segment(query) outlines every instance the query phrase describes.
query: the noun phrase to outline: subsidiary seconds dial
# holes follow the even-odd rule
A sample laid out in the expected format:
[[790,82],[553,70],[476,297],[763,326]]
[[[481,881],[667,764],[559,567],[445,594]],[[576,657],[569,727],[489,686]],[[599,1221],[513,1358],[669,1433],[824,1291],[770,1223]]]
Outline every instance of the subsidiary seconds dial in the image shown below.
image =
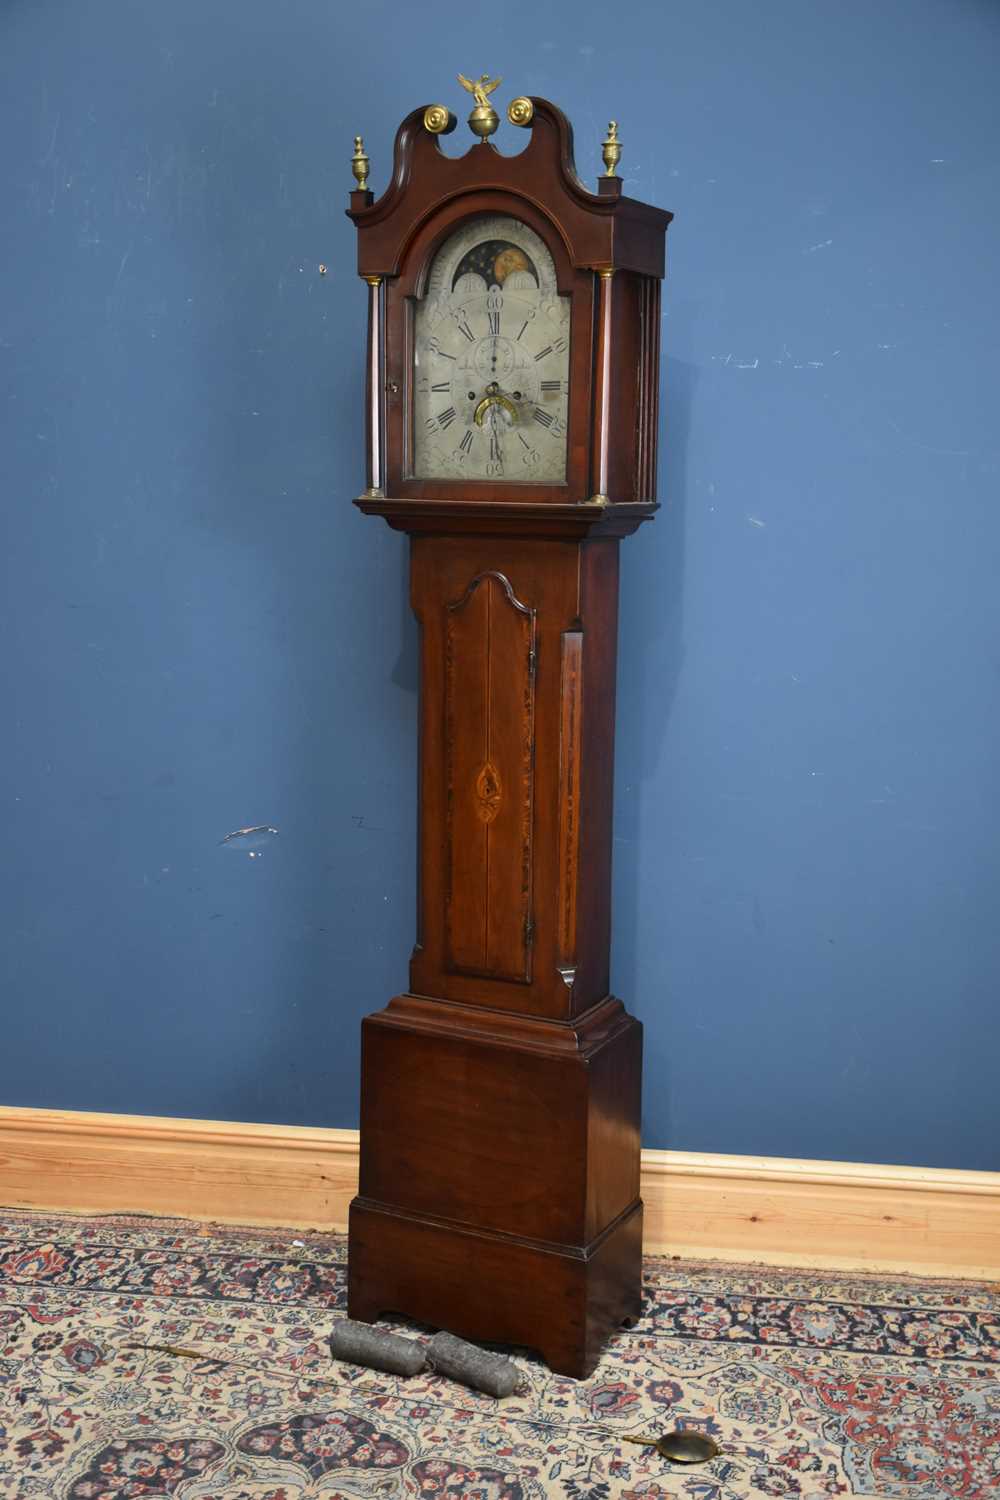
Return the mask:
[[569,298],[558,293],[552,257],[540,237],[525,224],[509,216],[479,216],[464,223],[438,250],[430,271],[425,295],[417,302],[414,320],[413,416],[413,471],[416,478],[524,483],[564,481],[566,476],[569,369]]

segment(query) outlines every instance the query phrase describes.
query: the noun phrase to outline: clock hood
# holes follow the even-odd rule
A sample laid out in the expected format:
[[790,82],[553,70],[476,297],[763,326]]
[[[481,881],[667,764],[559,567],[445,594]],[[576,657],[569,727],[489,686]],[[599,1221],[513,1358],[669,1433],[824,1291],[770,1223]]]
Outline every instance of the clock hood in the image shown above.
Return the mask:
[[546,99],[532,97],[529,146],[514,156],[503,155],[489,140],[474,144],[458,159],[442,152],[438,136],[427,129],[425,119],[431,106],[416,108],[402,121],[396,136],[391,184],[378,199],[368,190],[352,192],[348,214],[358,229],[358,270],[360,275],[398,276],[410,242],[426,221],[464,195],[492,190],[521,196],[550,218],[562,237],[574,266],[628,270],[657,278],[664,275],[664,232],[672,217],[669,212],[622,195],[620,177],[602,176],[599,193],[588,192],[578,176],[574,159],[572,126],[562,111]]

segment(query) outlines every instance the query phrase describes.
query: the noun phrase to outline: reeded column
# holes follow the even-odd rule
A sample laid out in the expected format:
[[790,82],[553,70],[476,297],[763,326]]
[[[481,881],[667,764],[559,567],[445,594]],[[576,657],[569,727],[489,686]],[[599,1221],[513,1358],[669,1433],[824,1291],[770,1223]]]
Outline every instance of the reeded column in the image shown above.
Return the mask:
[[609,504],[609,469],[608,464],[610,432],[611,368],[611,329],[613,269],[597,269],[598,293],[597,338],[594,390],[594,415],[592,461],[592,481],[596,489],[590,498],[590,504]]
[[364,276],[369,288],[366,381],[367,454],[367,483],[366,496],[371,498],[384,496],[384,461],[383,434],[384,378],[383,355],[382,276]]

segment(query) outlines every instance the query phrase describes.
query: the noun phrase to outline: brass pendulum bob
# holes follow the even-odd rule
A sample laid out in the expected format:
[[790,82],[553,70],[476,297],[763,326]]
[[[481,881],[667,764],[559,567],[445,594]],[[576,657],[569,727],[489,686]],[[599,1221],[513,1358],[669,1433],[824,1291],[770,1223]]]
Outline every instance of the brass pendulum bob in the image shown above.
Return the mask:
[[661,1456],[674,1463],[688,1464],[706,1462],[717,1456],[721,1450],[714,1440],[695,1430],[678,1428],[658,1438],[651,1438],[621,1433],[622,1440],[648,1447],[654,1447]]

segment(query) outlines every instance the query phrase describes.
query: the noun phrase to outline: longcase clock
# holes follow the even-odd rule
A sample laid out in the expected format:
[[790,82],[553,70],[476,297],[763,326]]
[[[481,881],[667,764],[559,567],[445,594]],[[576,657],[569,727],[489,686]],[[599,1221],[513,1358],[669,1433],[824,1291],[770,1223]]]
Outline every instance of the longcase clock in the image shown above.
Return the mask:
[[609,992],[612,783],[619,541],[654,514],[661,284],[668,213],[622,195],[615,126],[604,143],[605,174],[592,194],[575,175],[570,124],[542,98],[514,100],[507,118],[531,133],[525,149],[505,156],[489,141],[498,124],[487,77],[467,86],[476,98],[469,123],[480,138],[461,158],[445,155],[437,137],[456,123],[442,105],[413,111],[398,128],[391,185],[377,201],[367,187],[368,159],[356,140],[350,214],[358,230],[359,273],[368,285],[367,488],[356,504],[411,536],[411,597],[421,634],[418,929],[407,990],[363,1022],[360,1190],[350,1209],[349,1315],[367,1321],[393,1311],[473,1339],[535,1347],[554,1370],[580,1378],[592,1371],[608,1332],[640,1311],[642,1205],[639,1196],[641,1026]]

